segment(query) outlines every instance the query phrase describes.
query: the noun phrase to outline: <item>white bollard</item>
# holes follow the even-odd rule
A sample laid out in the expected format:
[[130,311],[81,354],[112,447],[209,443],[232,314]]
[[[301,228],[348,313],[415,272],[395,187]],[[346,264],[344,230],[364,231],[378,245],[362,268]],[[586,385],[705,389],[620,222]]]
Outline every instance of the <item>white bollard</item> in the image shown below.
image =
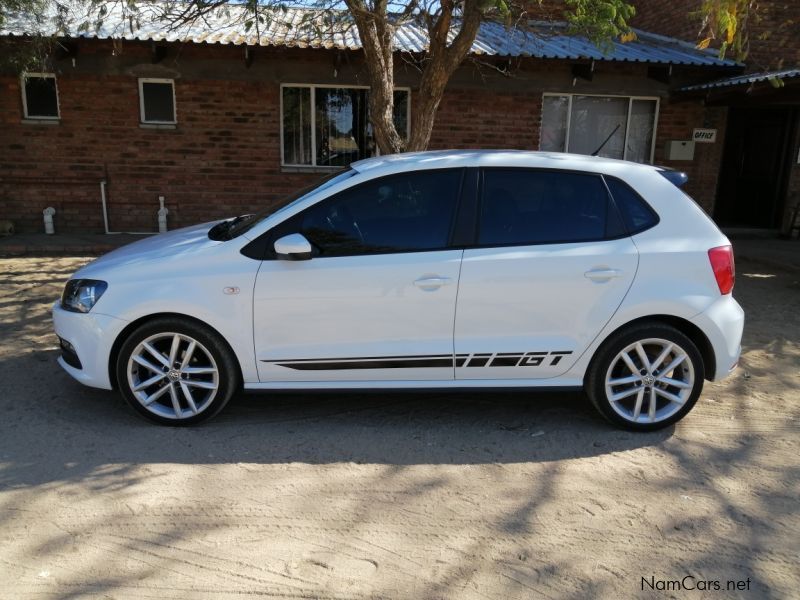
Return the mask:
[[49,207],[43,210],[44,219],[45,233],[51,235],[55,233],[54,226],[54,222],[53,217],[56,211],[53,207]]
[[163,233],[167,232],[167,215],[169,211],[164,204],[164,196],[159,196],[160,207],[158,211],[158,227],[159,233]]

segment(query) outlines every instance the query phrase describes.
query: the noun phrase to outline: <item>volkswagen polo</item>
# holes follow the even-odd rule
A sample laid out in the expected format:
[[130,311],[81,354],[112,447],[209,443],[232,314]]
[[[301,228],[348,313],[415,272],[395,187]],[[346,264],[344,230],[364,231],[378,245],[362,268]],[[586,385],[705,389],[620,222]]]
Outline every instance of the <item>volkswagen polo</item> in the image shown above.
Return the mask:
[[639,431],[669,426],[687,414],[699,398],[705,381],[725,378],[737,365],[745,315],[733,297],[734,263],[730,242],[681,188],[682,174],[652,166],[587,156],[530,152],[446,151],[394,155],[363,160],[263,212],[171,231],[122,247],[84,266],[70,279],[53,309],[55,330],[61,342],[60,366],[81,383],[103,389],[118,388],[132,409],[157,423],[186,426],[215,416],[238,390],[425,388],[523,388],[550,391],[583,388],[599,412],[614,424]]

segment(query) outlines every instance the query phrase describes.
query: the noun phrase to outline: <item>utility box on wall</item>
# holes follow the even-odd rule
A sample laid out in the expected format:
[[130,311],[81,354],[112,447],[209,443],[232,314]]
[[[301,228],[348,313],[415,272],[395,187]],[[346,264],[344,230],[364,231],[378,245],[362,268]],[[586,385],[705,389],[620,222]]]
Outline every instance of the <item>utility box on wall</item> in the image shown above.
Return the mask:
[[695,142],[693,141],[670,140],[666,142],[665,155],[666,160],[685,161],[690,161],[694,159]]

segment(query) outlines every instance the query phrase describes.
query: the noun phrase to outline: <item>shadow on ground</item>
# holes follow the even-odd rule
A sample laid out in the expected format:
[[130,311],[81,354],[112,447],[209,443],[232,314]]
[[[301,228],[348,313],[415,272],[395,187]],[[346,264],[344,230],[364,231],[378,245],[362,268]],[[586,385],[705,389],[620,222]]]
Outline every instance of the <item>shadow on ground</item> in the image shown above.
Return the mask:
[[[0,482],[30,485],[84,474],[103,464],[172,463],[291,463],[469,464],[555,461],[621,451],[659,443],[671,435],[672,428],[652,434],[634,434],[614,429],[596,415],[585,396],[576,393],[482,392],[276,393],[238,394],[217,418],[194,428],[175,428],[150,424],[127,407],[117,392],[88,389],[70,379],[56,364],[56,350],[30,353],[3,361],[1,373],[27,373],[24,402],[9,396],[0,401],[3,419],[0,431],[4,439]],[[64,464],[73,464],[65,473]]]

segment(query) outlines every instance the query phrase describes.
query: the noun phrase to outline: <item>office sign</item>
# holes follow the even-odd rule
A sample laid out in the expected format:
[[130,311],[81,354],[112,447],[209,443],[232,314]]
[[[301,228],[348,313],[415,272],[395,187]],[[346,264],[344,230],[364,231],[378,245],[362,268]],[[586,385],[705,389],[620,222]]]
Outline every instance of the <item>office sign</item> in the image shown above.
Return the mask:
[[693,135],[692,140],[698,143],[716,143],[717,129],[695,128],[693,131]]

